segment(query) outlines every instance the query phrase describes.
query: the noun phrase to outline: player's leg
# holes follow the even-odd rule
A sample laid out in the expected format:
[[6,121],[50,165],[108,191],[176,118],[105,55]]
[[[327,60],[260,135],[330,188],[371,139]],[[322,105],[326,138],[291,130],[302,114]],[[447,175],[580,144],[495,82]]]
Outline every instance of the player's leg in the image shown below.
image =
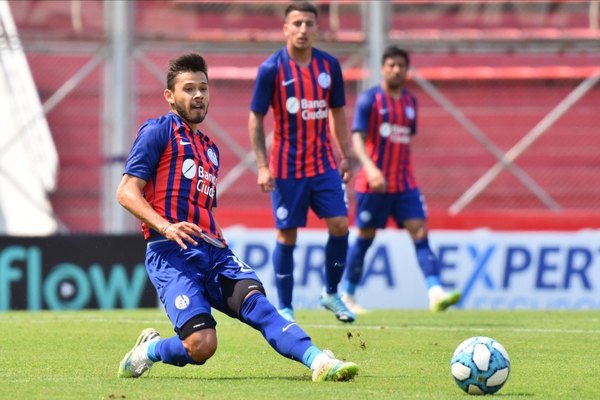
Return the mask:
[[372,228],[363,229],[359,227],[356,239],[349,247],[346,262],[346,266],[345,277],[342,286],[343,287],[342,300],[349,310],[357,314],[363,314],[368,311],[358,303],[356,299],[356,291],[361,281],[363,274],[365,257],[367,252],[374,240],[376,233],[376,229]]
[[338,289],[341,280],[345,269],[345,264],[348,247],[348,221],[347,217],[332,217],[326,219],[329,234],[325,249],[325,286],[321,295],[320,304],[325,308],[333,312],[338,320],[342,322],[349,323],[353,322],[356,318],[353,312],[348,309],[341,299]]
[[348,308],[357,314],[366,312],[366,310],[356,302],[356,290],[362,279],[366,254],[373,242],[376,234],[376,230],[385,228],[389,216],[391,211],[391,201],[387,194],[356,192],[355,224],[358,228],[357,238],[350,246],[348,251],[346,264],[345,279],[343,283],[344,292],[342,295],[342,299]]
[[[322,351],[312,343],[311,339],[297,323],[288,321],[280,315],[261,290],[253,289],[243,299],[238,312],[239,319],[260,332],[268,343],[280,354],[285,357],[302,363],[312,370],[314,381],[343,381],[352,379],[358,372],[358,366],[351,362],[344,362],[336,359],[330,351]],[[246,293],[248,289],[247,281],[238,281],[235,285],[236,289],[232,293],[232,298],[239,298],[241,294]],[[238,300],[228,301],[231,307]]]
[[429,302],[431,311],[444,311],[444,310],[460,301],[460,292],[457,291],[449,293],[444,290],[441,282],[440,273],[440,264],[438,259],[432,251],[429,244],[428,237],[428,230],[426,222],[426,208],[424,199],[419,190],[417,189],[399,195],[396,205],[395,218],[403,225],[410,235],[413,241],[419,266],[425,278],[425,282],[428,289]]
[[322,306],[333,312],[338,320],[342,322],[351,322],[355,321],[355,315],[344,305],[338,292],[338,288],[345,269],[346,256],[348,248],[348,216],[347,199],[344,185],[338,172],[331,170],[322,175],[310,178],[310,205],[317,216],[325,219],[328,229],[328,238],[325,248],[325,285],[320,302]]
[[218,279],[210,279],[210,282],[219,281],[220,290],[214,290],[210,284],[208,290],[211,294],[211,300],[214,306],[230,316],[238,319],[261,332],[266,341],[280,354],[287,358],[301,362],[313,370],[313,380],[348,380],[355,376],[359,368],[353,363],[344,363],[329,356],[313,344],[310,338],[295,322],[291,322],[282,317],[268,300],[261,282],[252,269],[226,248],[217,261],[218,269],[215,273]]
[[240,310],[240,320],[260,331],[268,343],[280,354],[285,357],[302,363],[313,371],[313,381],[323,381],[327,380],[338,381],[350,380],[358,373],[358,366],[351,362],[345,362],[335,359],[332,353],[327,351],[322,351],[312,343],[311,339],[297,323],[285,320],[263,294],[255,291],[248,294],[244,300]]
[[292,302],[293,298],[294,276],[294,261],[293,256],[297,235],[297,228],[291,228],[289,229],[282,229],[278,230],[276,244],[272,256],[272,260],[274,268],[275,278],[275,285],[277,290],[279,302],[279,313],[289,321],[295,321]]
[[152,328],[145,329],[140,335],[135,345],[123,358],[119,367],[118,376],[126,378],[138,377],[151,368],[154,362],[161,361],[167,364],[178,366],[189,364],[202,364],[216,352],[217,343],[215,327],[216,323],[210,313],[210,304],[206,301],[203,287],[199,286],[195,280],[179,272],[185,270],[179,266],[187,259],[196,259],[199,263],[207,258],[203,250],[211,245],[202,243],[197,247],[190,247],[184,257],[177,243],[171,242],[150,243],[147,250],[146,263],[149,276],[178,335],[167,338],[161,338],[159,332]]
[[428,289],[428,293],[430,309],[435,312],[444,310],[460,301],[460,292],[456,291],[452,292],[448,292],[443,288],[440,277],[440,267],[439,260],[432,251],[429,244],[426,225],[424,220],[418,219],[412,219],[404,221],[404,225],[413,239],[418,263],[425,278],[425,282]]
[[288,321],[294,321],[293,303],[294,271],[294,263],[293,254],[297,237],[297,228],[306,225],[306,221],[308,209],[308,183],[306,179],[276,179],[276,191],[271,193],[271,201],[275,222],[275,226],[278,230],[276,244],[272,256],[275,278],[275,285],[277,289],[279,307],[279,311]]

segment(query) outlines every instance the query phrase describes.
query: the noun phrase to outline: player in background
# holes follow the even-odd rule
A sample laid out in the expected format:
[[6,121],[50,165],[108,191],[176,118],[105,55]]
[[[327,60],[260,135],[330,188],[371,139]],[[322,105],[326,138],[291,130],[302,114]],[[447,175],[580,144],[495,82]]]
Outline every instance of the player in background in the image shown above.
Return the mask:
[[[344,183],[349,181],[352,175],[351,154],[344,109],[345,103],[344,83],[339,61],[331,55],[313,47],[317,32],[317,8],[309,2],[294,2],[286,8],[283,31],[287,40],[285,46],[274,53],[259,66],[250,107],[249,133],[258,168],[257,182],[263,192],[270,192],[277,233],[276,246],[272,257],[279,300],[279,312],[290,321],[295,320],[292,301],[294,281],[293,275],[294,267],[293,254],[297,239],[298,228],[306,226],[309,207],[320,218],[325,219],[329,234],[325,249],[325,285],[319,304],[332,311],[341,322],[353,322],[356,316],[344,306],[338,293],[338,286],[343,275],[348,244],[348,210]],[[274,122],[274,138],[270,159],[267,155],[264,125],[264,118],[270,106],[273,110]],[[338,169],[330,137],[335,141],[341,156]]]
[[170,61],[164,98],[170,106],[170,112],[156,119],[148,120],[139,130],[129,156],[117,194],[118,202],[140,220],[147,244],[146,269],[175,331],[175,336],[164,338],[153,328],[143,330],[134,346],[120,362],[118,377],[138,378],[157,361],[180,367],[189,364],[202,365],[213,355],[217,348],[216,322],[211,313],[212,307],[260,331],[271,346],[284,357],[303,363],[313,370],[312,380],[316,381],[331,380],[336,381],[352,379],[358,371],[357,364],[336,360],[331,352],[319,350],[299,326],[284,319],[266,298],[263,286],[253,269],[238,258],[228,247],[216,220],[217,184],[220,163],[218,146],[198,127],[207,114],[210,96],[206,62],[200,55],[191,53]]
[[438,260],[430,249],[426,219],[426,205],[413,174],[410,152],[410,140],[417,131],[417,100],[405,87],[409,66],[409,53],[395,46],[388,46],[383,53],[381,70],[382,82],[360,94],[357,100],[352,129],[353,150],[361,165],[355,181],[356,202],[355,224],[358,228],[357,239],[350,247],[348,254],[343,299],[348,308],[356,313],[361,313],[366,310],[356,302],[355,293],[362,276],[365,256],[375,237],[377,229],[384,229],[390,216],[399,227],[405,227],[414,242],[417,260],[427,284],[430,309],[434,311],[442,311],[460,300],[460,292],[447,293],[443,288],[440,279],[440,268]]

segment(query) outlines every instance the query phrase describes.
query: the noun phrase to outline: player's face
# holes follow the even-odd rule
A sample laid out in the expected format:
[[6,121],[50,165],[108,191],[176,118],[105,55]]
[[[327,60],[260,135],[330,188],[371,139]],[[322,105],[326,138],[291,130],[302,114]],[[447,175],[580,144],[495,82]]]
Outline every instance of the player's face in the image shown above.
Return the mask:
[[287,16],[284,26],[284,33],[287,39],[287,42],[297,49],[306,49],[311,48],[313,42],[316,37],[317,31],[316,17],[312,12],[292,11]]
[[208,111],[209,99],[209,88],[207,76],[202,72],[184,72],[177,75],[175,82],[173,91],[165,89],[165,98],[170,104],[173,111],[175,112],[193,127],[203,121]]
[[382,66],[381,71],[383,79],[387,87],[391,89],[397,89],[403,87],[405,83],[407,78],[408,68],[406,61],[403,57],[399,56],[390,57],[386,59]]

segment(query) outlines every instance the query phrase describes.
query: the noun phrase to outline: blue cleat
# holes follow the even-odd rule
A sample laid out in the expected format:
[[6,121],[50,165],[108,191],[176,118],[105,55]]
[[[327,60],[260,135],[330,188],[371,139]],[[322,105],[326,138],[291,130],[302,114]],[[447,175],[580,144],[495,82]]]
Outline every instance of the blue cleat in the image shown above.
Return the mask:
[[328,294],[325,292],[323,292],[320,302],[321,306],[333,312],[338,320],[345,323],[349,323],[354,322],[356,318],[354,314],[349,310],[343,302],[340,297],[337,293],[332,294]]
[[295,322],[294,314],[294,310],[291,308],[287,308],[287,307],[278,310],[278,313],[289,322]]

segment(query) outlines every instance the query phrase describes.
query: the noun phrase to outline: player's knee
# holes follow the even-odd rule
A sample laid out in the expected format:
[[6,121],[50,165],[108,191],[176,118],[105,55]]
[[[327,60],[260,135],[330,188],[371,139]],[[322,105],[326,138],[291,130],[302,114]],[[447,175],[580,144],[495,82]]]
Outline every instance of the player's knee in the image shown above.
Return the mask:
[[182,341],[185,348],[190,358],[197,364],[202,364],[215,354],[217,348],[216,323],[212,315],[206,313],[197,315],[189,320],[180,328],[176,329],[178,336]]
[[426,226],[422,225],[418,227],[412,232],[411,231],[411,235],[414,241],[418,241],[423,240],[428,238],[428,230]]
[[259,281],[252,279],[233,280],[225,279],[222,283],[222,291],[225,304],[225,310],[227,314],[234,318],[240,318],[241,307],[247,297],[254,292],[259,292],[265,295],[267,295],[263,286]]
[[329,233],[334,236],[345,236],[348,232],[348,219],[345,217],[336,217],[334,218],[330,218],[327,222]]
[[199,364],[202,364],[212,357],[215,353],[217,349],[217,337],[215,329],[205,329],[193,333],[185,339],[183,340],[183,344],[190,358]]
[[289,228],[291,229],[282,229],[278,230],[277,235],[277,241],[285,245],[292,246],[296,244],[297,238],[297,229],[293,228]]

